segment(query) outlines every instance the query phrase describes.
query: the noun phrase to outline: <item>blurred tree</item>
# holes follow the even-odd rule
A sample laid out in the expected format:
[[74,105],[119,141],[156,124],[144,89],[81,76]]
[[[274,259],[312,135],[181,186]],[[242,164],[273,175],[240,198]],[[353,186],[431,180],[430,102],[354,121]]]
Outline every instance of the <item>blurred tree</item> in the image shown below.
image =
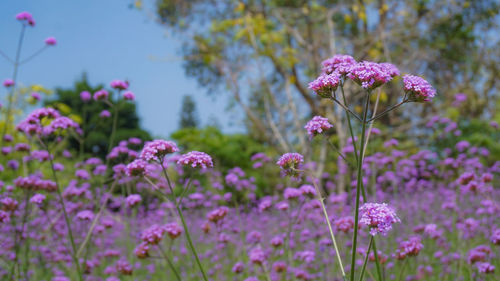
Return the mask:
[[179,127],[180,129],[189,128],[196,128],[198,125],[198,117],[196,108],[196,104],[193,98],[189,95],[185,95],[183,98],[182,103],[180,115],[180,120]]
[[[52,99],[44,101],[45,106],[51,106],[58,109],[61,113],[68,116],[78,122],[83,130],[83,143],[75,138],[70,139],[70,146],[75,150],[79,150],[84,153],[97,155],[102,158],[106,156],[109,138],[112,128],[112,118],[104,118],[100,117],[100,113],[104,110],[109,110],[109,106],[102,102],[97,102],[93,100],[85,103],[80,99],[80,93],[86,91],[93,93],[103,88],[102,84],[95,86],[90,85],[86,74],[83,74],[81,78],[77,80],[72,88],[65,89],[61,88],[57,88]],[[146,140],[152,139],[148,132],[140,127],[139,118],[136,111],[136,104],[121,100],[119,106],[119,115],[117,126],[116,136],[114,146],[121,140],[126,140],[131,137],[137,137]]]
[[[438,89],[438,100],[426,106],[407,106],[403,110],[392,112],[379,121],[391,127],[415,122],[414,115],[428,116],[450,106],[456,92],[467,92],[475,101],[467,115],[478,117],[492,115],[495,111],[494,100],[500,87],[498,76],[500,65],[499,32],[499,2],[495,0],[473,1],[468,0],[446,1],[406,0],[318,0],[314,1],[298,0],[227,0],[221,1],[199,0],[190,1],[174,0],[157,0],[156,13],[161,23],[184,39],[185,72],[211,93],[229,93],[234,103],[246,113],[247,129],[252,138],[268,143],[281,152],[297,150],[307,156],[313,151],[308,144],[303,125],[308,116],[319,114],[326,116],[334,123],[341,147],[346,143],[344,114],[328,101],[316,99],[306,84],[319,74],[322,60],[338,53],[349,53],[359,60],[389,61],[398,66],[402,72],[422,75]],[[401,99],[401,79],[395,79],[389,86],[378,90],[373,97],[372,107],[381,111]],[[355,109],[359,100],[359,88],[347,82],[348,102]],[[320,164],[317,175],[321,174],[325,152],[321,149]],[[415,132],[410,125],[409,135]]]

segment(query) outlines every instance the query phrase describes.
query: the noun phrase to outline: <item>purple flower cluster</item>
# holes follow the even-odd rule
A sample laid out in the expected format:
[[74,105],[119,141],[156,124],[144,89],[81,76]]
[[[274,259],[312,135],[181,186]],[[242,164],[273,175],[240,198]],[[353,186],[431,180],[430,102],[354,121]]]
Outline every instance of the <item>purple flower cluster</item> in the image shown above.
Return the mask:
[[336,72],[334,72],[330,74],[324,74],[326,73],[321,74],[317,79],[309,83],[309,89],[313,90],[317,95],[323,98],[330,98],[335,91],[339,85],[341,76]]
[[332,74],[330,73],[336,72],[341,75],[345,75],[349,73],[354,65],[356,65],[356,60],[351,56],[338,54],[322,62],[322,71],[327,74]]
[[17,127],[18,131],[24,132],[25,134],[30,136],[35,135],[44,136],[48,136],[62,132],[68,129],[77,129],[79,128],[78,124],[69,118],[60,115],[58,111],[52,108],[42,108],[35,110],[27,116],[24,120],[19,123]]
[[420,77],[412,75],[403,75],[404,88],[405,92],[409,95],[409,100],[417,102],[425,102],[430,101],[435,97],[436,91],[427,81]]
[[370,229],[370,234],[373,236],[380,233],[380,234],[385,236],[391,230],[394,223],[400,222],[400,220],[392,208],[391,208],[385,203],[365,203],[359,208],[360,213],[360,217],[359,222],[369,227]]
[[328,130],[333,127],[333,125],[329,123],[328,119],[320,116],[315,116],[309,121],[308,121],[304,128],[307,130],[308,134],[311,138]]
[[297,177],[299,175],[299,171],[297,171],[301,168],[301,164],[304,162],[304,158],[301,154],[297,153],[286,153],[281,156],[277,162],[277,165],[279,165],[285,175],[289,175],[293,177]]
[[146,142],[141,153],[139,157],[146,161],[162,161],[167,154],[171,154],[179,151],[178,147],[174,142],[170,141],[161,140],[157,139],[159,140],[155,140],[148,142]]
[[24,24],[26,24],[30,26],[35,26],[35,22],[31,13],[24,11],[25,12],[21,12],[16,15],[16,19],[20,21]]
[[394,74],[399,74],[399,72],[395,66],[391,64],[381,64],[367,61],[363,61],[353,66],[351,70],[347,76],[352,80],[360,85],[365,89],[372,90],[382,85],[387,83],[392,80]]
[[185,154],[181,155],[177,162],[177,164],[182,165],[189,166],[193,168],[199,167],[204,168],[213,167],[213,162],[211,157],[207,154],[203,152],[196,151],[192,151]]

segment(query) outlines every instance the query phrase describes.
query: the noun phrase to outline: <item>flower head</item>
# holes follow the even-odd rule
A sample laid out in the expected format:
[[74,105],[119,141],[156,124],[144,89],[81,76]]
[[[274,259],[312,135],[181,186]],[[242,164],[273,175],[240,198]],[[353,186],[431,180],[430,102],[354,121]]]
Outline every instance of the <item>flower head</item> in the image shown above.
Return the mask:
[[182,229],[175,223],[169,223],[165,225],[165,230],[167,234],[172,240],[180,236],[182,232]]
[[407,257],[408,256],[417,256],[422,249],[423,247],[420,237],[416,236],[412,237],[408,240],[404,241],[400,243],[396,254],[397,259],[401,260]]
[[404,86],[404,90],[409,96],[410,101],[421,102],[431,101],[435,95],[436,91],[427,81],[420,77],[412,75],[404,75],[403,78]]
[[357,63],[355,59],[351,56],[338,54],[322,62],[322,69],[324,73],[329,74],[335,72],[340,73],[338,74],[344,75],[350,72],[351,68]]
[[145,174],[146,172],[147,162],[141,159],[135,159],[135,160],[127,165],[126,170],[126,174],[129,176],[141,176]]
[[359,63],[352,67],[351,72],[347,75],[350,79],[359,84],[365,89],[372,90],[382,85],[391,81],[393,76],[391,74],[395,73],[393,68],[391,68],[386,65],[368,61],[364,61]]
[[124,93],[123,96],[125,100],[134,100],[135,98],[135,96],[133,92],[129,91],[128,91]]
[[376,203],[365,203],[359,208],[360,213],[360,217],[359,221],[366,225],[370,228],[370,235],[374,236],[379,233],[385,236],[392,227],[392,223],[393,224],[400,221],[393,209],[383,202],[382,204]]
[[166,228],[164,226],[160,226],[155,224],[150,227],[143,232],[140,239],[149,244],[154,245],[158,244],[163,238],[163,234],[166,232]]
[[16,19],[20,21],[24,24],[27,24],[31,26],[35,26],[35,22],[31,14],[31,13],[24,11],[22,12],[21,12],[16,15]]
[[328,119],[320,116],[314,116],[306,125],[304,128],[307,130],[308,134],[311,138],[317,135],[322,133],[327,130],[328,130],[333,127],[333,125],[329,123]]
[[132,194],[128,196],[127,196],[125,200],[128,206],[131,207],[136,206],[142,199],[140,195],[138,194]]
[[174,142],[170,141],[160,140],[154,140],[149,142],[146,142],[140,154],[140,158],[146,161],[150,161],[152,160],[157,161],[161,161],[165,155],[173,153],[180,151],[177,146]]
[[57,44],[57,42],[55,38],[53,37],[49,37],[45,39],[45,44],[49,46],[53,46]]
[[309,83],[309,89],[313,90],[317,95],[323,98],[329,98],[332,96],[332,92],[334,92],[337,88],[340,82],[340,74],[336,72],[335,72],[328,74],[324,73],[320,75],[317,79]]
[[299,170],[301,165],[304,161],[304,159],[302,155],[298,153],[287,153],[283,155],[282,155],[277,162],[277,163],[280,167],[284,173],[285,175],[289,175],[293,177],[295,177],[299,176],[298,168]]
[[94,97],[93,95],[94,100],[98,101],[107,99],[109,95],[108,91],[107,91],[103,89],[100,90],[94,93]]
[[111,117],[111,113],[107,110],[102,110],[99,115],[99,117],[103,119]]
[[4,80],[3,85],[3,86],[8,88],[9,87],[13,86],[15,84],[13,80],[8,78]]
[[83,102],[87,102],[91,100],[92,96],[90,92],[86,91],[82,91],[80,94],[80,98]]
[[128,89],[129,85],[127,81],[117,80],[113,80],[110,84],[111,87],[115,89],[121,90],[125,90]]
[[178,159],[177,164],[182,165],[189,165],[194,168],[199,167],[205,168],[209,167],[213,167],[213,162],[211,157],[207,154],[203,152],[196,151],[192,151],[180,156],[179,161]]

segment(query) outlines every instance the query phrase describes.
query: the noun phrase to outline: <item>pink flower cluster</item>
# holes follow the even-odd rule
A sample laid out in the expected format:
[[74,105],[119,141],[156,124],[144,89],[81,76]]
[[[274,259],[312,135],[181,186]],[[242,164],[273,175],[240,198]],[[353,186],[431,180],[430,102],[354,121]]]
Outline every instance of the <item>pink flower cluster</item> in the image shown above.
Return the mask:
[[374,236],[379,233],[383,235],[387,235],[388,231],[392,229],[392,224],[400,221],[399,217],[396,214],[393,209],[389,207],[386,203],[378,204],[380,203],[364,203],[359,209],[360,213],[360,217],[359,222],[369,227],[370,229],[370,235]]
[[[71,128],[75,129],[79,128],[78,124],[69,118],[60,115],[58,111],[52,108],[41,108],[35,110],[29,114],[27,118],[20,122],[17,127],[18,130],[28,135],[33,135],[48,136]],[[46,121],[51,121],[48,125],[44,125],[48,122]]]
[[404,85],[404,89],[409,95],[410,101],[421,102],[431,101],[435,95],[436,91],[427,81],[420,77],[412,75],[404,75],[403,78]]
[[205,168],[209,167],[213,167],[213,162],[211,157],[207,154],[203,152],[196,151],[192,151],[182,155],[181,155],[177,162],[177,164],[182,165],[188,165],[194,168],[198,167]]
[[150,161],[152,160],[157,161],[161,161],[165,155],[173,153],[180,151],[177,146],[174,142],[170,141],[160,140],[154,140],[149,142],[146,142],[141,153],[140,154],[140,158],[146,161]]
[[327,74],[332,74],[330,73],[336,72],[341,75],[344,75],[349,73],[354,65],[356,65],[356,60],[351,56],[338,54],[322,62],[322,71]]
[[113,80],[110,84],[111,87],[115,89],[122,90],[124,90],[128,89],[129,85],[128,82],[120,80]]
[[19,12],[16,16],[16,19],[20,21],[24,24],[26,23],[27,24],[31,26],[35,26],[35,22],[33,18],[31,13],[25,11],[20,13]]
[[347,76],[356,83],[360,84],[363,88],[371,90],[391,81],[394,75],[392,74],[399,74],[399,72],[395,66],[391,64],[381,64],[367,61],[363,61],[353,66],[350,72]]
[[423,249],[423,245],[420,238],[421,237],[415,236],[407,240],[400,243],[398,249],[396,253],[396,258],[400,260],[402,260],[410,256],[417,256],[422,249]]
[[19,177],[13,181],[16,187],[23,189],[29,190],[33,190],[38,191],[36,190],[54,191],[58,188],[57,187],[56,183],[50,180],[44,180],[32,175],[33,176],[23,177]]
[[333,125],[329,123],[328,119],[320,116],[315,116],[303,127],[307,130],[308,134],[311,138],[317,135],[322,133],[327,130],[328,130],[333,127]]
[[334,72],[330,74],[322,73],[317,79],[309,83],[308,87],[312,90],[319,96],[325,98],[329,98],[331,97],[333,92],[337,89],[340,82],[340,74],[336,72]]
[[135,159],[135,160],[127,165],[126,170],[126,174],[129,176],[141,176],[145,174],[146,172],[147,162],[141,159]]
[[224,218],[227,214],[229,210],[227,207],[223,206],[212,211],[207,214],[207,219],[212,222],[215,223],[216,223]]
[[298,153],[286,153],[281,156],[277,162],[277,163],[280,167],[284,173],[286,175],[290,175],[295,177],[299,175],[298,171],[296,170],[300,169],[301,164],[305,161],[302,155]]

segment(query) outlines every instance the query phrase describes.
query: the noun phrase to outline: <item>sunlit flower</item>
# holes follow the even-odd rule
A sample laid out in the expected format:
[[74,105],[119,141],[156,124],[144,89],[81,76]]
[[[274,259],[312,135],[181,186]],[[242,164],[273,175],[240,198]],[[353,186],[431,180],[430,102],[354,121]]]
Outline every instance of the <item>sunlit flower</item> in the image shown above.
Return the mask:
[[412,75],[403,75],[404,89],[409,96],[410,101],[418,102],[422,102],[431,101],[434,96],[436,95],[436,91],[427,81],[420,77]]

